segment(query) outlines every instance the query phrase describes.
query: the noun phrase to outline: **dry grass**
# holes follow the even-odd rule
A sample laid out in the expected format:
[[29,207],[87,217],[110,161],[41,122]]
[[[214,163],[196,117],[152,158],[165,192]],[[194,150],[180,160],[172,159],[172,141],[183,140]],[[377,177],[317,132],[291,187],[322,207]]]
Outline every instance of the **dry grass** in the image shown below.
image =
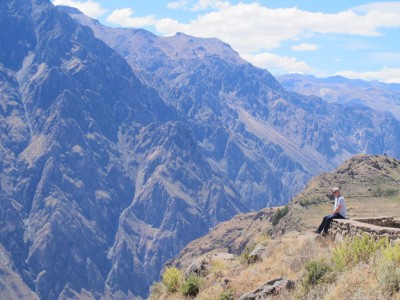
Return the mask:
[[[320,240],[316,240],[313,234],[306,235],[306,234],[293,233],[276,239],[268,239],[264,237],[260,238],[266,247],[266,256],[263,261],[254,264],[248,265],[241,262],[239,256],[235,261],[228,264],[225,262],[216,260],[211,262],[210,272],[206,279],[205,283],[196,299],[203,300],[213,300],[218,299],[219,295],[225,290],[229,289],[234,291],[234,299],[238,299],[242,295],[250,291],[255,289],[269,281],[281,277],[283,277],[294,280],[299,280],[301,276],[301,271],[305,262],[315,257],[316,253],[319,256],[327,256],[329,252],[331,241],[324,239]],[[182,299],[180,295],[171,295],[172,298],[168,297],[164,298],[159,297],[158,299]],[[281,299],[288,299],[288,295],[280,294]],[[225,279],[229,279],[229,283],[225,285]]]
[[[210,262],[209,272],[200,288],[200,292],[195,299],[206,300],[228,299],[220,297],[224,291],[230,291],[234,299],[238,299],[244,294],[254,290],[269,281],[282,277],[296,281],[296,288],[291,291],[285,291],[273,299],[364,299],[368,300],[377,299],[400,299],[399,291],[390,292],[387,286],[393,282],[383,282],[388,280],[388,276],[385,277],[385,264],[398,267],[400,272],[399,252],[400,247],[394,248],[395,254],[381,249],[375,252],[369,261],[351,265],[341,271],[334,268],[333,252],[338,246],[332,239],[319,237],[311,233],[292,233],[273,239],[262,239],[266,249],[266,255],[262,261],[248,265],[241,261],[239,256],[233,261],[228,261],[215,260]],[[312,284],[305,285],[306,271],[305,267],[310,261],[323,262],[333,267],[328,271],[325,279]],[[171,294],[163,293],[150,299],[176,300],[185,299],[180,293]]]

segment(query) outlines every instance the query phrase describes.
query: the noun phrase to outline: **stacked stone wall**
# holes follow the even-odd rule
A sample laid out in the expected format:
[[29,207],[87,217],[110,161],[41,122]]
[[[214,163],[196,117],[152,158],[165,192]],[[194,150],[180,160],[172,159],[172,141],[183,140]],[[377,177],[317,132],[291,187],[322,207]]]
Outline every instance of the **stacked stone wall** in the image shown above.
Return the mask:
[[362,236],[364,233],[375,238],[380,238],[387,237],[390,241],[400,239],[400,223],[391,217],[375,217],[377,218],[351,219],[337,219],[333,220],[332,225],[330,230],[330,234],[333,234],[337,241],[343,240],[343,238],[347,236],[351,237],[356,236]]

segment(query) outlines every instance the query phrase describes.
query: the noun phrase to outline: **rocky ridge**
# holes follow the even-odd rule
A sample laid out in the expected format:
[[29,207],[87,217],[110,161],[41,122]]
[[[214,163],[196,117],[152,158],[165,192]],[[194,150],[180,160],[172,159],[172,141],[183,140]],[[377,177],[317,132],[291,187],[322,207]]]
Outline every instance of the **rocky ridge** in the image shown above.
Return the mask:
[[[398,122],[391,117],[364,107],[328,105],[320,99],[287,92],[266,70],[257,69],[245,62],[227,45],[215,39],[198,39],[182,34],[169,38],[160,38],[143,30],[113,30],[99,26],[110,39],[101,36],[46,0],[5,0],[0,3],[0,185],[0,237],[2,261],[8,282],[16,280],[4,298],[18,294],[46,299],[89,298],[134,299],[147,297],[150,284],[157,278],[164,262],[173,257],[192,240],[205,234],[212,227],[238,213],[285,203],[314,174],[330,169],[352,154],[364,151],[399,156]],[[111,42],[114,38],[120,42],[121,49]],[[130,61],[123,52],[132,54]],[[125,42],[138,47],[130,49]]]

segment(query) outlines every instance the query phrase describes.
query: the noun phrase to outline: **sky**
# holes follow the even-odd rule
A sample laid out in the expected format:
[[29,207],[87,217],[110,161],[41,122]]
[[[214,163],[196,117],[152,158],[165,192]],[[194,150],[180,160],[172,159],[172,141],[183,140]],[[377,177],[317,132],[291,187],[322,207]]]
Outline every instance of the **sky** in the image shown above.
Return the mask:
[[349,78],[355,78],[367,80],[376,80],[388,83],[400,83],[400,1],[390,1],[372,2],[357,0],[305,0],[301,1],[283,0],[234,1],[230,0],[52,0],[53,4],[76,7],[89,16],[98,20],[103,24],[110,27],[141,28],[148,30],[160,36],[170,36],[179,31],[197,37],[212,37],[217,38],[228,44],[239,53],[241,57],[258,67],[266,69],[276,76],[291,73],[303,73],[321,77],[340,75]]

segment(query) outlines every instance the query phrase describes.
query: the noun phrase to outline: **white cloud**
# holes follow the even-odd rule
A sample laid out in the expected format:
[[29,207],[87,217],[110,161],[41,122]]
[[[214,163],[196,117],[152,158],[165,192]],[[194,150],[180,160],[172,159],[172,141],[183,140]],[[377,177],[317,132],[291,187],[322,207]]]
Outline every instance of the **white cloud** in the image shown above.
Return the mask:
[[400,13],[400,2],[396,1],[394,2],[372,2],[367,4],[354,7],[353,10],[357,12],[363,13],[367,13],[371,11],[391,12],[395,12]]
[[394,68],[384,67],[382,70],[376,71],[357,72],[353,71],[345,71],[337,72],[336,75],[338,75],[349,78],[354,79],[374,80],[381,81],[387,83],[400,83],[400,68]]
[[189,0],[178,0],[180,1],[172,2],[171,2],[167,4],[167,8],[175,9],[186,8],[188,6],[189,2]]
[[126,27],[141,27],[154,25],[156,21],[155,17],[151,15],[143,17],[133,17],[134,13],[134,11],[130,8],[126,8],[122,9],[117,9],[112,12],[107,18],[106,20],[111,23],[119,25]]
[[196,11],[205,10],[209,8],[219,9],[227,7],[231,6],[230,5],[228,1],[212,0],[198,0],[198,2],[194,5],[193,5],[191,9],[192,11]]
[[93,0],[84,1],[84,2],[72,0],[55,0],[51,2],[55,5],[63,5],[77,8],[78,9],[86,15],[93,18],[97,18],[103,15],[106,11],[101,5],[100,3],[92,1]]
[[303,44],[296,45],[291,47],[292,50],[295,51],[314,51],[318,49],[318,46],[314,44],[306,43],[301,43]]
[[170,22],[173,26],[168,28],[163,19],[161,27],[157,21],[154,28],[163,35],[171,35],[178,31],[182,31],[188,34],[201,37],[216,37],[228,43],[239,52],[255,52],[277,48],[285,41],[292,40],[301,40],[311,35],[320,33],[324,34],[329,33],[369,36],[376,36],[382,34],[378,31],[382,28],[400,28],[400,13],[387,11],[369,11],[363,15],[350,10],[332,14],[305,11],[297,8],[287,8],[273,9],[263,6],[259,3],[239,3],[235,5],[229,5],[225,1],[223,5],[219,6],[213,11],[199,16],[194,20],[188,23]]
[[187,9],[193,11],[208,10],[206,9],[212,8],[217,9],[224,6],[228,6],[230,2],[218,0],[200,0],[196,1],[190,0],[179,0],[177,1],[168,3],[166,7],[173,9],[178,9],[182,8]]
[[[232,4],[228,1],[212,0],[177,0],[169,3],[167,7],[177,9],[182,8],[194,11],[205,10],[209,11],[198,14],[197,18],[185,23],[172,18],[157,19],[153,16],[136,17],[130,8],[115,10],[106,20],[119,26],[132,27],[154,26],[157,32],[165,36],[175,35],[176,31],[199,37],[215,37],[229,44],[244,58],[259,67],[268,69],[273,73],[316,72],[306,63],[294,57],[280,56],[269,53],[273,49],[279,48],[284,42],[293,41],[299,43],[291,49],[295,51],[312,51],[318,49],[318,46],[306,42],[307,38],[320,35],[335,34],[348,35],[353,48],[362,49],[369,48],[368,43],[365,39],[360,42],[356,40],[354,36],[379,36],[385,34],[383,29],[394,28],[400,28],[400,2],[386,2],[372,3],[336,13],[322,13],[302,10],[296,7],[290,8],[269,8],[257,2]],[[397,82],[397,69],[386,68],[380,71],[359,73],[344,70],[343,76],[370,78],[389,82]]]
[[310,73],[314,71],[311,67],[306,64],[305,62],[299,61],[295,57],[281,56],[275,54],[264,52],[265,53],[251,54],[248,53],[240,55],[245,59],[254,65],[261,68],[268,69],[271,73],[275,74],[296,73]]
[[184,25],[180,23],[176,20],[168,18],[164,18],[166,19],[157,20],[156,24],[155,25],[158,29],[159,33],[160,32],[170,33],[168,34],[163,34],[166,36],[170,35],[174,35],[177,32],[183,32],[188,33],[190,28],[190,25]]
[[382,34],[378,31],[382,28],[400,28],[400,12],[381,10],[363,10],[367,13],[361,13],[356,9],[330,14],[301,10],[297,8],[281,8],[273,9],[263,6],[259,2],[231,4],[227,1],[211,0],[200,0],[194,3],[187,0],[179,0],[168,5],[172,7],[189,6],[193,9],[204,9],[212,6],[213,11],[200,15],[195,19],[187,23],[182,23],[176,20],[168,19],[157,19],[153,16],[133,17],[133,11],[129,8],[115,10],[106,20],[120,26],[135,27],[154,25],[157,31],[163,35],[174,35],[177,31],[200,37],[216,37],[226,42],[239,52],[257,52],[279,48],[284,41],[304,39],[315,34],[323,34],[330,33],[369,36],[376,36]]

